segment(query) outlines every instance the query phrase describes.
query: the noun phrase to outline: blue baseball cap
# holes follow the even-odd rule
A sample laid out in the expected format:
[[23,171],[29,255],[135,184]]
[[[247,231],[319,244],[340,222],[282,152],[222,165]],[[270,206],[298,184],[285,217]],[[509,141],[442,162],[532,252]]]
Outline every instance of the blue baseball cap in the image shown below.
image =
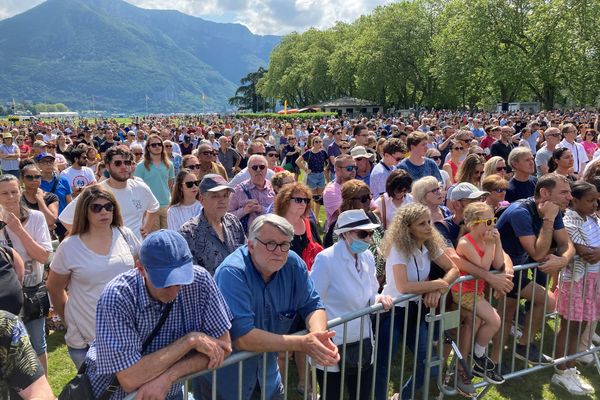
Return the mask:
[[154,287],[159,288],[164,288],[176,285],[186,285],[192,283],[194,278],[193,259],[191,252],[187,243],[181,234],[175,231],[163,229],[152,233],[146,237],[142,243],[140,250],[140,260],[146,271],[149,279]]

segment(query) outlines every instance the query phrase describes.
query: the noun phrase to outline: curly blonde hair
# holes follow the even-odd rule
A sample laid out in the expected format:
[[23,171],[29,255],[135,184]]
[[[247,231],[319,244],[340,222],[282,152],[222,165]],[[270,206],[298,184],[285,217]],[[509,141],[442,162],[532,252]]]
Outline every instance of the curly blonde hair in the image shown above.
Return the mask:
[[[384,237],[381,247],[382,254],[388,257],[392,248],[396,248],[397,250],[405,255],[410,256],[418,249],[417,244],[410,232],[410,226],[425,215],[430,216],[430,211],[425,205],[418,203],[412,203],[398,209],[395,214],[394,218]],[[444,250],[446,244],[443,238],[436,228],[433,228],[430,238],[427,239],[424,244],[430,255],[438,254]]]

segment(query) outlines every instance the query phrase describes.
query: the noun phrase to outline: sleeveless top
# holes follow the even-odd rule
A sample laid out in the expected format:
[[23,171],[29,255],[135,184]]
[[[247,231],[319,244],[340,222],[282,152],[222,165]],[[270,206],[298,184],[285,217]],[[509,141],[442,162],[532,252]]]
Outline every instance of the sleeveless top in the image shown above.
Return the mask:
[[[468,281],[462,283],[462,293],[470,293],[474,292],[477,287],[477,295],[483,295],[485,287],[485,281],[480,279]],[[467,240],[471,243],[480,257],[484,257],[485,251],[481,249],[469,233],[468,233],[463,236]],[[460,284],[452,286],[452,290],[458,293],[461,289],[461,285]],[[461,270],[460,277],[469,275]]]

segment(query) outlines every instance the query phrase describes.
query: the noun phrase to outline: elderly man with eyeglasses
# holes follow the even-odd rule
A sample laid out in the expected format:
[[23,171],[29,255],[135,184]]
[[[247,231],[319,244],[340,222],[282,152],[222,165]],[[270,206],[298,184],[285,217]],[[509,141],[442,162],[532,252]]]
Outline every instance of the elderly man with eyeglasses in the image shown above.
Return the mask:
[[[314,287],[304,263],[298,255],[289,249],[295,230],[286,219],[274,214],[257,217],[250,227],[248,244],[239,248],[226,258],[216,270],[215,280],[233,315],[231,337],[236,351],[266,352],[266,370],[263,371],[263,357],[254,357],[243,362],[241,380],[238,379],[239,369],[238,365],[221,368],[217,373],[217,393],[220,399],[236,399],[240,390],[242,399],[260,398],[264,394],[266,399],[284,399],[283,385],[277,362],[277,352],[296,351],[305,352],[321,365],[332,366],[337,364],[339,357],[337,348],[331,340],[335,333],[327,330],[327,316],[324,305]],[[292,335],[296,320],[304,320],[309,333],[305,335]]]

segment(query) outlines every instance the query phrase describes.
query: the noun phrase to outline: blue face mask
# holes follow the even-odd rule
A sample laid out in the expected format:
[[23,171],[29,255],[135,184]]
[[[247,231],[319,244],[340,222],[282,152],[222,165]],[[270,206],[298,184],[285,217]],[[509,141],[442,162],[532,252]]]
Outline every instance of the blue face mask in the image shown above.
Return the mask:
[[366,242],[358,239],[353,239],[349,245],[350,249],[351,252],[355,254],[359,254],[367,250],[369,246],[370,245]]

